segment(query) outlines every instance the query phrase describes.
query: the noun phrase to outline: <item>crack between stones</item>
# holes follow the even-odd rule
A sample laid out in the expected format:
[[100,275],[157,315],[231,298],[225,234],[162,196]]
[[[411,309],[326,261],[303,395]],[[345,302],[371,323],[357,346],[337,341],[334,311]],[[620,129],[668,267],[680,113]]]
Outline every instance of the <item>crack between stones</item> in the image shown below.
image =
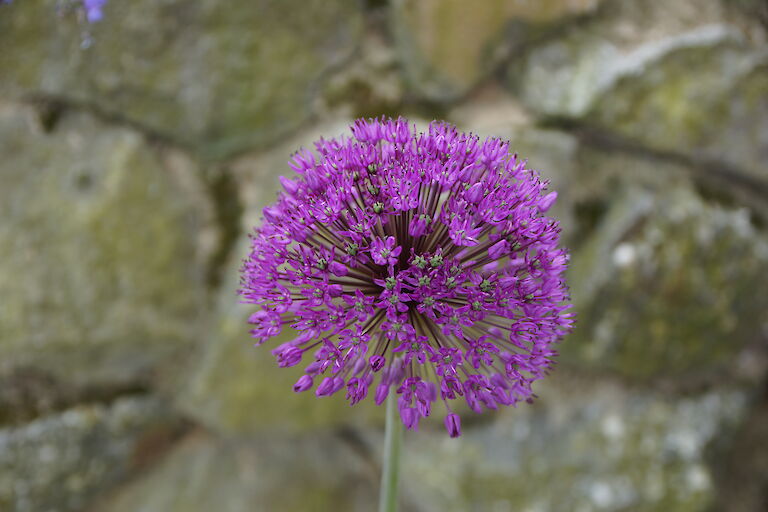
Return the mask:
[[[192,141],[185,141],[111,109],[105,108],[95,103],[81,100],[66,95],[40,91],[31,91],[9,100],[33,107],[38,111],[39,120],[44,129],[49,132],[54,130],[56,123],[61,116],[68,112],[85,113],[110,126],[126,128],[136,132],[144,137],[148,143],[155,144],[182,151],[199,163],[207,165],[216,164],[226,164],[248,153],[261,151],[278,141],[298,134],[306,123],[314,121],[316,116],[311,110],[305,121],[292,128],[276,133],[267,141],[257,144],[245,144],[226,152],[213,150],[197,149],[208,147]],[[313,94],[315,89],[311,87]]]
[[20,103],[36,108],[44,129],[49,132],[55,130],[55,125],[61,115],[69,111],[87,113],[105,124],[128,128],[144,136],[149,142],[156,143],[182,150],[190,154],[195,154],[192,146],[187,144],[151,127],[111,110],[103,108],[93,103],[79,100],[68,96],[37,91],[24,94],[18,99]]
[[206,192],[213,206],[216,225],[219,233],[218,242],[208,261],[206,280],[209,290],[214,293],[219,290],[223,281],[226,268],[242,231],[242,217],[244,213],[244,207],[238,194],[236,181],[231,173],[225,166],[205,179]]
[[16,428],[26,423],[65,411],[74,407],[98,405],[110,405],[122,398],[131,397],[143,397],[151,395],[151,389],[148,382],[138,380],[130,382],[109,384],[92,384],[84,386],[67,385],[49,374],[32,368],[17,368],[8,374],[0,377],[0,428]]
[[215,226],[221,236],[207,261],[205,270],[206,282],[211,291],[215,291],[221,283],[223,270],[241,232],[240,221],[244,210],[237,193],[237,186],[234,179],[227,169],[227,163],[238,156],[232,155],[217,164],[207,161],[189,145],[152,128],[113,111],[106,110],[92,103],[80,101],[67,96],[35,92],[20,97],[20,103],[31,106],[36,110],[40,124],[46,132],[54,131],[59,120],[68,112],[83,113],[90,115],[99,121],[111,126],[126,128],[136,132],[146,140],[147,144],[180,151],[202,167],[214,167],[214,172],[200,176],[200,181],[214,209]]
[[745,420],[738,426],[731,442],[724,448],[726,452],[724,464],[712,465],[715,469],[714,482],[716,492],[715,501],[711,509],[732,512],[763,509],[768,500],[768,450],[756,448],[768,446],[768,431],[764,428],[768,419],[768,375],[763,380],[760,395],[755,399]]
[[552,116],[539,119],[536,126],[546,129],[556,129],[572,135],[584,146],[608,153],[619,153],[638,158],[677,165],[689,170],[690,176],[699,190],[706,199],[731,205],[738,204],[746,204],[754,215],[753,220],[759,229],[768,225],[768,204],[764,201],[768,194],[768,184],[750,176],[748,172],[733,163],[720,159],[700,157],[680,152],[652,147],[631,138],[620,135],[595,125],[574,118]]

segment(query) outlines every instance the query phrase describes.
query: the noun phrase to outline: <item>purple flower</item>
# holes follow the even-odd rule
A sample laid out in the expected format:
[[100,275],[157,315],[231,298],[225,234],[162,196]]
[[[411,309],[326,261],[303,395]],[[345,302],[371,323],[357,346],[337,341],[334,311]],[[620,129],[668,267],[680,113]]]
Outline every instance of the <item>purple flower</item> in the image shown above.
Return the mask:
[[286,343],[281,345],[272,351],[273,355],[275,355],[278,361],[278,365],[281,367],[287,367],[294,366],[300,362],[303,354],[303,350],[295,346],[291,343]]
[[99,21],[103,18],[103,14],[102,9],[106,4],[108,0],[82,0],[83,7],[85,11],[86,18],[89,23],[93,23]]
[[436,353],[433,352],[433,357],[429,360],[434,363],[438,376],[450,376],[456,374],[458,366],[462,364],[462,353],[459,348],[451,347],[440,347]]
[[376,355],[370,356],[369,363],[371,368],[373,372],[377,372],[383,368],[386,363],[386,358],[382,356]]
[[370,248],[370,253],[374,262],[380,265],[393,265],[397,262],[397,258],[400,254],[402,250],[402,246],[396,246],[395,236],[388,236],[385,241],[377,237],[372,241]]
[[446,416],[445,421],[445,426],[449,433],[450,437],[459,437],[461,433],[460,418],[457,414],[451,413]]
[[557,197],[536,174],[509,152],[508,143],[492,138],[482,141],[442,122],[433,122],[426,133],[417,133],[405,120],[357,120],[350,137],[317,141],[316,154],[303,150],[294,155],[290,165],[297,175],[279,178],[285,190],[274,204],[264,209],[264,224],[253,233],[250,253],[242,265],[242,301],[260,306],[250,318],[257,344],[278,335],[286,324],[298,333],[298,338],[273,350],[280,366],[294,366],[305,356],[311,359],[293,389],[302,392],[317,384],[316,395],[327,396],[345,387],[351,405],[364,400],[374,385],[374,402],[381,405],[394,387],[402,421],[408,428],[417,429],[421,418],[429,416],[437,399],[445,401],[445,425],[450,437],[460,436],[460,419],[450,406],[452,400],[463,400],[476,412],[532,400],[531,384],[549,373],[555,345],[571,328],[573,320],[563,275],[568,261],[567,252],[559,247],[559,225],[545,214]]
[[295,384],[293,388],[295,392],[300,392],[305,391],[311,388],[313,384],[313,378],[309,375],[306,374],[301,376]]
[[406,341],[393,350],[393,352],[405,352],[403,364],[410,364],[411,359],[415,358],[419,364],[423,365],[429,357],[434,355],[436,351],[429,345],[427,336],[417,336],[414,340]]
[[[81,0],[82,8],[85,14],[86,20],[90,23],[99,22],[103,17],[103,9],[107,2],[107,0]],[[12,3],[12,0],[0,0],[0,5]]]
[[343,378],[339,377],[326,377],[318,386],[316,390],[316,394],[318,397],[327,396],[333,394],[339,390],[344,387],[345,382]]

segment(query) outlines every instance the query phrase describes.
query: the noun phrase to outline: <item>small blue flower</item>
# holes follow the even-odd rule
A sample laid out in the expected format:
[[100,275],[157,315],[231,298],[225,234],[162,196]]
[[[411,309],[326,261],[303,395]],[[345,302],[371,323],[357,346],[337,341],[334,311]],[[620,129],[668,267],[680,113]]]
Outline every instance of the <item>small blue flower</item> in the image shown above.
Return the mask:
[[106,4],[108,0],[82,0],[83,6],[85,10],[87,22],[91,23],[98,22],[103,18],[103,14],[102,9]]

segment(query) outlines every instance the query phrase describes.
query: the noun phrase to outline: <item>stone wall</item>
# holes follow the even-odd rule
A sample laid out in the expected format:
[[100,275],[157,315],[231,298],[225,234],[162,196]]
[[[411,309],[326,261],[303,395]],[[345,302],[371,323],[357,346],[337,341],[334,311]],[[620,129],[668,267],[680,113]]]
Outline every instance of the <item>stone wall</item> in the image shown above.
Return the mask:
[[[320,511],[372,511],[377,493],[383,412],[371,403],[349,408],[341,396],[319,399],[289,391],[298,373],[277,367],[267,349],[253,349],[235,290],[249,230],[276,193],[290,153],[322,135],[339,135],[354,117],[403,114],[421,123],[440,117],[481,135],[503,136],[560,191],[557,211],[573,261],[569,277],[579,322],[563,345],[557,371],[538,388],[536,404],[467,419],[464,436],[451,441],[436,421],[407,436],[402,511],[764,511],[768,505],[768,9],[763,0],[228,0],[110,0],[101,21],[86,29],[70,16],[56,16],[56,0],[18,0],[0,7],[0,510],[21,512]],[[82,50],[85,29],[93,42]]]

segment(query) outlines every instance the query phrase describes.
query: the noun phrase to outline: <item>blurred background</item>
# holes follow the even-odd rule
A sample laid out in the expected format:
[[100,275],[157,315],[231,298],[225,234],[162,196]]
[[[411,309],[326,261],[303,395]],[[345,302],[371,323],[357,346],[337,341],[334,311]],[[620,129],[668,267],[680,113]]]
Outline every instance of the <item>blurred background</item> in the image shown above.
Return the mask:
[[449,440],[439,420],[407,434],[402,500],[403,512],[472,511],[768,511],[768,4],[763,0],[162,0],[108,1],[102,21],[89,25],[55,0],[19,0],[0,6],[0,510],[26,512],[370,511],[376,507],[383,412],[368,401],[351,409],[340,394],[324,400],[290,391],[300,369],[278,369],[267,347],[253,349],[236,291],[249,231],[276,192],[290,153],[320,137],[341,134],[356,116],[403,115],[422,125],[432,119],[447,119],[466,131],[503,137],[557,188],[564,243],[573,252],[569,280],[578,317],[577,330],[563,342],[557,370],[537,388],[536,404],[465,418],[465,435]]

